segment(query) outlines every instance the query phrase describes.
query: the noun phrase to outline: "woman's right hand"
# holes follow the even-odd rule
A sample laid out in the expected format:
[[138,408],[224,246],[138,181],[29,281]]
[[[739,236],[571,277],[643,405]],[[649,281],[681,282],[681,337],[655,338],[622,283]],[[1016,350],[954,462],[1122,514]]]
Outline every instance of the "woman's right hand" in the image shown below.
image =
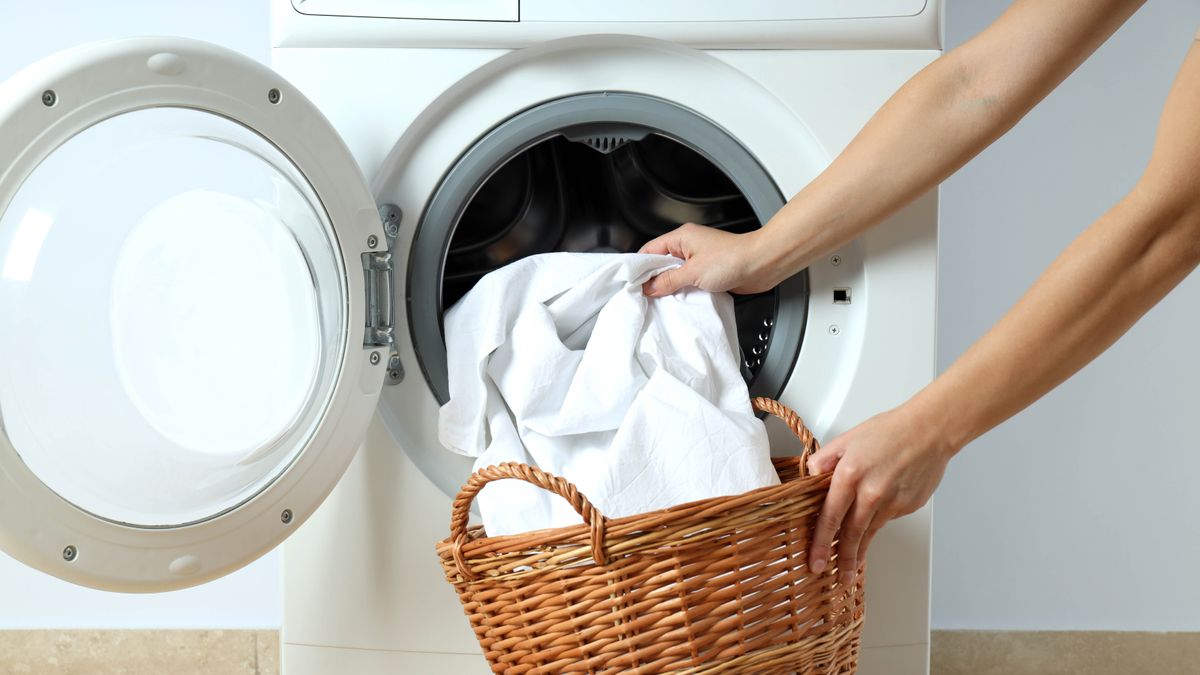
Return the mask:
[[651,297],[660,297],[672,294],[681,288],[693,287],[712,292],[730,291],[741,294],[751,294],[769,290],[789,276],[768,270],[761,249],[764,231],[760,229],[749,233],[736,234],[692,223],[688,223],[647,243],[638,252],[675,256],[685,262],[681,267],[665,271],[642,285],[644,294]]

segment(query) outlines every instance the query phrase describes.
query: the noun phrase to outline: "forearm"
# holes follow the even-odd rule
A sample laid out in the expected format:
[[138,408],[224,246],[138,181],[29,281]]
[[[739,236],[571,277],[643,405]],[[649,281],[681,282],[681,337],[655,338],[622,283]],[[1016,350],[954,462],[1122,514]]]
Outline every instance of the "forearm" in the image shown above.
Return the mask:
[[884,105],[829,167],[786,204],[766,225],[760,233],[765,261],[789,275],[803,269],[817,256],[841,246],[934,186],[1016,121],[1020,113],[1012,107],[966,102],[971,95],[962,83],[963,58],[953,51],[930,65],[907,83]]
[[937,185],[1010,128],[1089,55],[1141,4],[1141,0],[1106,0],[1080,4],[1075,0],[1025,0],[1016,2],[996,23],[972,40],[930,64],[895,93],[824,172],[798,194],[756,234],[758,255],[780,279],[795,273],[823,253],[843,245]]

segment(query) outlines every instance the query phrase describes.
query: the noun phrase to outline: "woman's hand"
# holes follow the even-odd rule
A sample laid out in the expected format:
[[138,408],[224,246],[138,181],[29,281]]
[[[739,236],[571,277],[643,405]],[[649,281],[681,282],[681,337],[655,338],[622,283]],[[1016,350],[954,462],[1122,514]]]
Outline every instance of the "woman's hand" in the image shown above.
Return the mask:
[[645,244],[638,252],[671,255],[685,261],[681,267],[666,271],[646,282],[643,287],[645,295],[653,297],[667,296],[684,287],[694,287],[713,292],[729,291],[745,294],[762,292],[772,288],[788,276],[770,272],[763,263],[764,258],[758,254],[758,248],[762,245],[763,231],[736,234],[692,223],[688,223]]
[[810,568],[817,574],[827,567],[833,539],[838,538],[838,563],[843,583],[850,583],[866,556],[867,549],[874,535],[890,520],[916,511],[929,500],[940,481],[954,449],[945,446],[931,425],[920,419],[908,405],[877,415],[835,439],[809,458],[808,467],[813,474],[833,471],[832,482],[809,553]]

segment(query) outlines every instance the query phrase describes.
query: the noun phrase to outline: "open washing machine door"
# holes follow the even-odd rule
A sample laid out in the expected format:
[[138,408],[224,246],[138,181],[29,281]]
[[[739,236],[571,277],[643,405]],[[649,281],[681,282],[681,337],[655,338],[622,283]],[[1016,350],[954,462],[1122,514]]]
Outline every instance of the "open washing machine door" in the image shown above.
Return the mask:
[[186,39],[138,38],[93,44],[51,56],[0,85],[0,549],[31,566],[80,585],[119,591],[161,591],[199,584],[237,569],[274,547],[311,514],[341,478],[374,411],[391,355],[390,258],[384,228],[360,169],[336,132],[314,105],[269,68],[226,49]]

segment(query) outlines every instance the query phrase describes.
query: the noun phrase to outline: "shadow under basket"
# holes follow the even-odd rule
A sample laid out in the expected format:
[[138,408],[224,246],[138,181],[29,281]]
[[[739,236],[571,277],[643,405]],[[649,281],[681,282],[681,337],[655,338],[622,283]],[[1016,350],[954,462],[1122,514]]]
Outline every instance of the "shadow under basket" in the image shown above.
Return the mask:
[[[781,483],[739,495],[707,499],[630,517],[607,519],[568,481],[523,464],[511,463],[484,468],[473,474],[454,501],[450,537],[436,545],[447,579],[455,588],[493,672],[514,675],[653,673],[854,674],[864,619],[863,569],[850,586],[839,584],[836,556],[821,575],[808,569],[807,548],[830,483],[829,475],[807,476],[806,459],[819,445],[794,411],[771,399],[755,398],[754,408],[777,416],[803,441],[802,456],[773,459]],[[584,524],[508,536],[488,537],[480,527],[468,527],[469,505],[485,484],[500,479],[520,479],[562,496],[583,516]]]

